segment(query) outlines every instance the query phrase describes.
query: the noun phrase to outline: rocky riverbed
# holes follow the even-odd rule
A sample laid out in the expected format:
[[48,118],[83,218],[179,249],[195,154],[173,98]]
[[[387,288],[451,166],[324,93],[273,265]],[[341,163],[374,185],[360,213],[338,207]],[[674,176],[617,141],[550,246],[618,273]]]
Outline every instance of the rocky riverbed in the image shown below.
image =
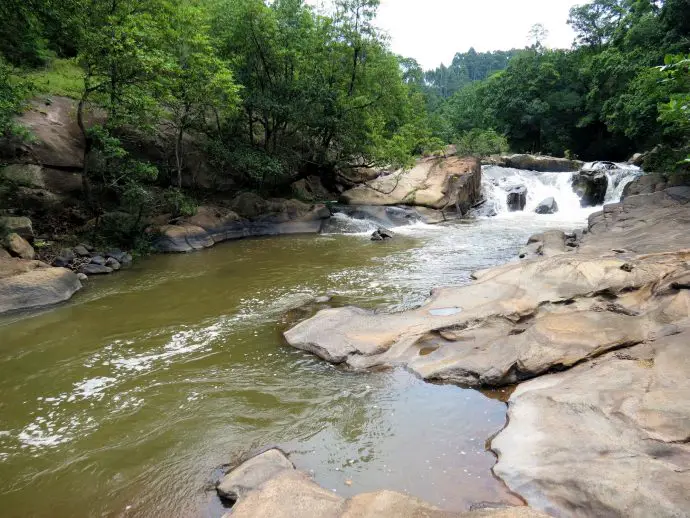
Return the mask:
[[588,233],[574,247],[566,245],[566,235],[538,239],[537,257],[476,273],[472,285],[456,288],[440,288],[418,309],[400,313],[381,314],[352,307],[325,310],[284,333],[288,343],[333,363],[343,363],[357,370],[400,364],[427,380],[480,388],[520,384],[509,400],[509,424],[491,444],[499,459],[495,471],[511,489],[524,497],[531,506],[558,516],[688,516],[690,508],[690,450],[688,446],[690,425],[690,360],[690,187],[674,187],[658,190],[633,186],[630,190],[645,191],[590,216]]

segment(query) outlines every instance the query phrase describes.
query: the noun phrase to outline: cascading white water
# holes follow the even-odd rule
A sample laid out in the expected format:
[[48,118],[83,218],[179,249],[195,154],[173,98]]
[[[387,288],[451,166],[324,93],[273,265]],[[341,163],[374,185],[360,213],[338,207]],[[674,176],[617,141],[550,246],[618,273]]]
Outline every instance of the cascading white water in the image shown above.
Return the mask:
[[[571,221],[581,221],[598,208],[581,208],[579,196],[572,189],[573,173],[555,172],[539,172],[492,166],[484,166],[483,171],[482,186],[483,196],[486,202],[474,212],[478,217],[493,217],[510,218],[521,217],[548,218]],[[625,186],[640,175],[640,169],[626,164],[615,164],[615,168],[604,169],[609,181],[605,201],[607,203],[614,203],[620,200]],[[523,212],[509,212],[507,197],[509,189],[523,185],[527,190],[527,202]],[[541,202],[550,197],[554,197],[559,209],[554,215],[540,215],[535,213],[535,209]],[[584,166],[589,169],[598,169],[597,163]]]

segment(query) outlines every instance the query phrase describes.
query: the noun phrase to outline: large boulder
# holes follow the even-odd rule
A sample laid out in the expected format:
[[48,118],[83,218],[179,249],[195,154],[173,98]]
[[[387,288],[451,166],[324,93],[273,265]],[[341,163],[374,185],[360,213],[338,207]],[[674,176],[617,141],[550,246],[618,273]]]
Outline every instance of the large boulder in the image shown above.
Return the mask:
[[467,212],[481,197],[481,168],[478,160],[470,158],[447,157],[449,158],[429,158],[418,161],[415,167],[407,171],[398,171],[371,181],[345,192],[341,196],[341,202],[351,205],[409,205],[425,207],[433,209],[448,209],[453,208],[463,213]]
[[14,256],[22,259],[33,260],[35,256],[35,252],[32,246],[24,239],[16,233],[9,233],[4,240],[5,248]]
[[259,517],[274,518],[548,518],[544,514],[526,507],[481,510],[466,513],[448,512],[413,497],[390,491],[380,491],[359,495],[346,499],[319,486],[304,473],[297,470],[281,451],[272,449],[245,462],[230,472],[220,483],[217,488],[219,496],[236,504],[226,518],[255,518]]
[[507,197],[507,204],[509,211],[523,211],[526,205],[527,201],[527,188],[524,186],[516,186],[508,190]]
[[555,198],[549,197],[538,204],[535,210],[536,214],[554,214],[558,212],[559,208]]
[[[72,271],[62,268],[56,268],[42,267],[41,265],[33,266],[36,261],[30,261],[30,268],[23,272],[5,277],[0,276],[0,314],[7,312],[52,305],[67,300],[82,287],[80,281]],[[4,266],[0,264],[0,271]]]
[[572,172],[577,171],[583,166],[583,162],[575,160],[547,156],[523,154],[514,154],[516,155],[503,156],[492,161],[492,165],[497,165],[517,169],[541,172]]
[[0,183],[5,182],[10,183],[18,187],[22,186],[30,188],[43,189],[47,188],[43,175],[43,170],[41,166],[33,164],[13,164],[0,169]]
[[681,186],[690,186],[690,172],[680,172],[675,174],[653,173],[642,175],[625,186],[622,198],[644,194],[651,194],[666,190],[667,188]]
[[580,199],[580,203],[582,207],[589,207],[603,205],[605,200],[606,194],[608,187],[608,178],[604,170],[599,169],[593,170],[583,170],[572,176],[572,185],[574,191]]
[[292,194],[298,199],[305,201],[325,201],[337,199],[337,195],[332,194],[322,183],[320,176],[308,176],[310,177],[303,178],[295,182],[291,186]]
[[158,229],[158,235],[155,240],[154,246],[159,252],[170,253],[184,253],[211,247],[215,244],[214,241],[204,228],[189,224],[183,223],[178,225],[164,225]]
[[34,233],[32,223],[30,219],[26,217],[21,217],[5,216],[0,218],[0,229],[5,229],[9,233],[15,233],[28,241],[32,241],[34,237]]

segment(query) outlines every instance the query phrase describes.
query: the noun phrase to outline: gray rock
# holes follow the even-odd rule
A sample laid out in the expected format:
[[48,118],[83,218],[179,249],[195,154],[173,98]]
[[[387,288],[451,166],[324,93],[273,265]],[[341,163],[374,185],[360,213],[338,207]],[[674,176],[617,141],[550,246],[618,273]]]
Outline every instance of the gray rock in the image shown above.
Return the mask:
[[0,313],[51,305],[67,300],[82,287],[80,281],[74,273],[64,268],[39,268],[20,274],[0,279]]
[[106,252],[104,256],[107,258],[112,258],[119,262],[122,262],[123,258],[127,255],[126,253],[119,249],[111,249]]
[[97,256],[92,257],[90,263],[96,265],[100,265],[102,266],[106,264],[106,259],[101,255],[95,255]]
[[554,214],[560,210],[556,201],[553,197],[549,197],[538,204],[535,210],[536,214]]
[[541,172],[571,172],[579,170],[582,166],[583,162],[575,160],[570,160],[563,158],[524,154],[518,154],[509,156],[503,156],[492,162],[492,164],[511,168]]
[[271,449],[245,462],[233,470],[224,477],[218,486],[217,490],[220,496],[231,501],[235,501],[250,491],[258,489],[263,484],[283,471],[294,471],[295,467],[281,451],[276,449]]
[[373,241],[382,241],[386,240],[391,239],[396,235],[391,231],[382,227],[380,227],[372,234],[371,239]]
[[113,272],[113,269],[107,266],[96,264],[86,264],[80,267],[79,272],[88,275],[94,275],[109,274]]
[[84,281],[88,280],[88,276],[86,274],[82,273],[77,273],[77,277],[80,281]]
[[10,233],[4,240],[4,245],[11,255],[22,258],[22,259],[33,260],[35,256],[35,252],[33,248],[26,240],[16,233]]
[[119,262],[123,268],[128,267],[132,265],[133,259],[132,255],[126,252]]
[[121,265],[119,261],[112,257],[108,257],[110,258],[106,259],[105,266],[109,267],[116,271],[121,269]]
[[17,234],[28,241],[32,241],[34,237],[34,234],[31,220],[26,217],[21,217],[5,216],[0,218],[0,228],[5,228],[8,232]]
[[526,205],[527,197],[527,188],[524,186],[517,186],[512,188],[508,191],[507,198],[507,204],[510,211],[523,211]]
[[90,253],[88,249],[82,245],[79,245],[75,247],[74,246],[73,250],[75,254],[79,257],[89,257]]
[[52,266],[59,267],[66,267],[70,265],[74,261],[76,257],[74,252],[70,249],[62,249],[52,263]]
[[572,181],[573,189],[580,199],[580,203],[582,207],[589,207],[603,205],[608,187],[608,178],[604,170],[600,169],[594,170],[583,170],[573,176]]

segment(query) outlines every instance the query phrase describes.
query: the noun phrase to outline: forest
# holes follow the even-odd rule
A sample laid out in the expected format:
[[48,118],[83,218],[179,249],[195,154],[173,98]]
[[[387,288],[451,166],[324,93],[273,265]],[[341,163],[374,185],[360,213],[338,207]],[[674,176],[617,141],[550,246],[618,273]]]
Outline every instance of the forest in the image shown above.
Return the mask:
[[[527,48],[483,53],[458,53],[450,65],[425,72],[414,59],[393,54],[386,35],[374,23],[379,0],[334,0],[332,11],[324,13],[299,0],[4,0],[0,6],[0,132],[4,141],[33,138],[15,119],[33,99],[61,95],[73,98],[84,142],[83,195],[93,205],[106,194],[126,206],[150,204],[151,187],[163,188],[178,210],[190,204],[194,186],[184,179],[190,145],[201,146],[220,183],[230,178],[234,189],[279,195],[297,178],[317,174],[328,188],[342,167],[406,167],[418,157],[440,152],[449,144],[456,144],[459,153],[481,155],[511,151],[594,159],[624,160],[636,152],[649,152],[645,169],[670,171],[687,168],[690,151],[690,2],[686,0],[598,0],[572,8],[569,23],[578,35],[570,50],[546,49],[537,30]],[[152,163],[133,152],[131,142],[155,134],[164,140],[168,160]]]

